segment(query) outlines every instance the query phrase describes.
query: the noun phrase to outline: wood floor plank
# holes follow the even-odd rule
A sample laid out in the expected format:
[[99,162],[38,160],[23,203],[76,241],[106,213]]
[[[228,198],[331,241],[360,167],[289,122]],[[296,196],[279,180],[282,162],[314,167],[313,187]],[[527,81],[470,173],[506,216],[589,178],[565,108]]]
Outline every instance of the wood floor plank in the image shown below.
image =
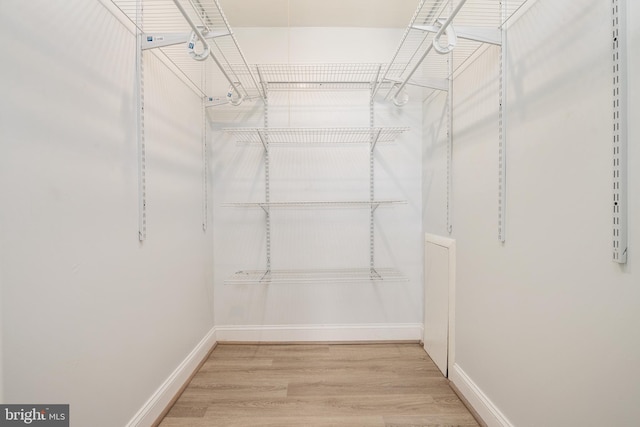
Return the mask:
[[174,405],[171,409],[167,415],[167,417],[172,418],[203,418],[207,410],[207,406],[184,406]]
[[[308,416],[322,416],[328,414],[335,416],[348,416],[352,417],[361,414],[386,416],[395,415],[449,414],[465,409],[462,403],[452,403],[448,402],[436,403],[432,397],[424,395],[382,396],[363,396],[315,397],[268,399],[240,399],[229,401],[207,401],[209,407],[204,418],[244,416],[267,417],[280,417],[292,414],[304,414]],[[203,400],[189,400],[188,404],[198,406],[206,402]]]
[[413,344],[319,345],[220,345],[216,348],[162,422],[161,427],[263,426],[268,427],[308,426],[315,427],[338,426],[369,427],[448,426],[477,427],[474,419],[450,388],[448,382],[419,345]]
[[223,417],[214,419],[186,418],[182,418],[165,419],[161,425],[163,427],[275,427],[382,427],[386,427],[384,419],[378,416],[336,417],[322,416],[324,417],[311,417],[303,415],[296,416],[261,418],[257,419],[254,417],[235,417],[227,418]]
[[289,382],[287,396],[291,397],[302,396],[334,396],[383,395],[412,394],[419,394],[424,393],[432,395],[437,394],[458,398],[450,389],[445,379],[439,379],[415,377],[416,378],[408,378],[401,381],[385,379],[369,378],[356,382],[350,381],[346,381],[342,378],[336,381],[296,382]]
[[479,426],[471,414],[459,414],[453,415],[449,414],[443,415],[438,414],[434,415],[412,416],[388,416],[384,418],[385,427],[477,427]]
[[206,402],[214,400],[245,399],[245,398],[256,399],[260,399],[283,398],[287,396],[288,387],[286,383],[256,383],[252,384],[224,383],[208,383],[200,385],[200,387],[197,382],[192,384],[183,392],[182,397],[184,401],[193,402]]

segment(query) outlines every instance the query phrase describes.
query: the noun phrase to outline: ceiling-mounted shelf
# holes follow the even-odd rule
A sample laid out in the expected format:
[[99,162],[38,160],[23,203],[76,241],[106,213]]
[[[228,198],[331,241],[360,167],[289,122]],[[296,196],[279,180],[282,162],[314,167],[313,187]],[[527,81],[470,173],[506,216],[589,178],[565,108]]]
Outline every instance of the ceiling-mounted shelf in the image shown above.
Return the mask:
[[391,142],[410,129],[406,127],[363,127],[361,128],[227,128],[223,131],[234,136],[238,143],[250,143],[266,145],[267,141],[271,144],[355,144],[370,143],[374,144]]
[[398,270],[391,268],[364,268],[360,269],[294,270],[245,270],[236,272],[232,276],[225,280],[225,284],[294,284],[317,283],[342,283],[365,282],[405,282],[409,279],[402,275]]
[[[421,0],[416,11],[407,28],[400,44],[390,64],[383,72],[382,82],[393,83],[397,94],[404,85],[408,84],[436,90],[447,90],[446,80],[450,74],[462,65],[482,46],[486,44],[501,45],[501,28],[528,0]],[[452,56],[452,68],[448,66],[449,52]],[[383,87],[379,86],[377,91]],[[388,91],[393,92],[394,88]]]
[[[142,50],[157,49],[174,65],[178,68],[191,83],[200,89],[203,94],[207,90],[202,86],[203,62],[207,59],[212,59],[223,72],[231,85],[241,94],[243,99],[263,97],[262,89],[251,71],[223,12],[218,0],[111,0],[142,32]],[[206,51],[205,41],[209,48],[209,55],[201,55]]]

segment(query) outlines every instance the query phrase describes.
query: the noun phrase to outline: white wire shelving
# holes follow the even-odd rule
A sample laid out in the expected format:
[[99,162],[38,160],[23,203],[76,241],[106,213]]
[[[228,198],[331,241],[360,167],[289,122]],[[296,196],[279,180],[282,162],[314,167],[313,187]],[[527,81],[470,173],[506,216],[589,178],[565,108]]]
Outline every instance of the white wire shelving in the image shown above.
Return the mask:
[[389,64],[371,63],[326,63],[324,64],[260,64],[252,65],[251,68],[255,75],[259,76],[261,83],[268,84],[269,90],[368,90],[382,84],[382,73],[389,68]]
[[260,98],[264,96],[262,89],[250,69],[218,1],[219,0],[111,0],[142,32],[142,50],[152,49],[157,50],[182,72],[185,77],[205,95],[206,90],[201,83],[204,70],[203,64],[206,59],[212,59],[222,71],[232,87],[244,98]]
[[281,270],[246,270],[238,271],[225,280],[225,284],[243,284],[247,285],[256,284],[294,284],[317,283],[346,283],[369,282],[405,282],[409,280],[397,270],[393,268],[353,268],[355,269]]
[[224,128],[224,132],[234,136],[238,143],[260,144],[264,145],[281,144],[299,144],[303,145],[324,144],[372,144],[393,142],[403,133],[409,130],[409,127],[337,128],[250,128]]
[[406,84],[437,90],[447,90],[446,79],[462,65],[484,44],[501,45],[501,30],[506,22],[525,4],[527,0],[421,0],[416,11],[407,28],[392,60],[383,72],[382,82],[390,83],[394,86],[388,91],[387,96],[396,96]]
[[[399,282],[409,280],[393,268],[377,268],[375,262],[374,213],[380,207],[388,207],[408,203],[402,200],[377,200],[374,194],[374,151],[378,143],[389,143],[395,141],[409,127],[374,127],[373,90],[381,84],[381,71],[386,67],[380,64],[287,64],[283,65],[253,65],[265,94],[265,127],[225,128],[224,132],[234,137],[238,144],[261,144],[264,149],[265,167],[265,201],[259,202],[224,203],[223,207],[248,208],[259,208],[265,212],[266,238],[266,269],[239,271],[224,282],[230,284],[324,283],[379,282]],[[282,209],[296,210],[323,209],[368,209],[370,218],[369,242],[370,252],[370,265],[368,269],[326,269],[304,270],[280,270],[271,268],[271,216],[273,211]],[[366,144],[369,151],[369,187],[370,196],[368,200],[272,201],[270,197],[270,162],[272,147],[280,145],[297,146],[330,145],[345,145]],[[282,128],[269,127],[269,93],[278,90],[299,90],[308,91],[327,90],[368,91],[370,127]]]
[[346,208],[350,209],[355,208],[366,208],[375,209],[379,207],[386,207],[395,205],[406,204],[408,201],[400,200],[348,200],[343,201],[292,201],[270,202],[232,202],[223,204],[224,207],[255,208],[269,209],[274,208],[310,209],[327,208]]

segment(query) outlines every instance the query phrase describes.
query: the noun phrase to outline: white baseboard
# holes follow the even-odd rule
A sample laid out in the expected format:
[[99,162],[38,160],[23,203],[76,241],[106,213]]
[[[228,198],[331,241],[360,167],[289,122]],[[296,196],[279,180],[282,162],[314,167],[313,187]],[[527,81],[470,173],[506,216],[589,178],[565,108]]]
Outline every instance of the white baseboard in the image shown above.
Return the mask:
[[488,427],[514,427],[506,417],[462,369],[456,362],[449,374],[449,378],[468,402],[475,410]]
[[216,338],[218,342],[346,342],[369,341],[420,341],[422,337],[423,324],[363,324],[361,325],[275,325],[253,326],[216,326]]
[[176,395],[198,367],[201,362],[207,355],[216,342],[216,337],[215,328],[212,328],[191,352],[163,383],[129,422],[125,427],[143,427],[152,426],[153,424],[168,406]]

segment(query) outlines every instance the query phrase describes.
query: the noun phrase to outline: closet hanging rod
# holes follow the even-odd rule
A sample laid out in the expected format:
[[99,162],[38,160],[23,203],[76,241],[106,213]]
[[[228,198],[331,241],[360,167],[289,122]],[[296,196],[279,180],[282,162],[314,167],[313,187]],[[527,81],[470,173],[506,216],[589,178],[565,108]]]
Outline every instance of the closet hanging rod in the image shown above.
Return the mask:
[[[500,46],[505,25],[517,12],[521,11],[527,0],[421,0],[403,35],[399,45],[375,90],[374,95],[383,90],[386,94],[385,99],[394,97],[398,100],[403,99],[408,86],[422,86],[429,90],[447,90],[448,82],[454,72],[476,54],[483,45],[491,45]],[[450,29],[450,40],[457,43],[449,55],[434,55],[433,50],[448,51],[452,43],[447,44],[444,39],[437,43],[438,38],[447,36]],[[426,81],[425,85],[414,83]],[[453,70],[448,70],[451,63]],[[408,76],[411,71],[412,77]]]
[[240,98],[238,101],[238,105],[242,101],[243,97],[236,82],[228,75],[223,66],[211,51],[211,48],[207,40],[198,27],[193,21],[187,12],[181,4],[179,0],[172,0],[180,12],[198,38],[205,47],[206,56],[210,56],[216,64],[222,73],[225,78],[229,83],[231,87],[237,93]]
[[[433,38],[432,42],[397,89],[393,97],[394,103],[399,95],[419,68],[432,49],[434,49],[441,54],[446,54],[451,52],[455,48],[456,42],[456,38],[455,33],[451,25],[454,19],[463,7],[467,0],[461,0],[448,17],[442,22],[439,20],[436,21],[440,28]],[[440,39],[445,32],[450,39],[448,45],[444,48],[440,43]],[[392,88],[389,93],[393,90]]]

